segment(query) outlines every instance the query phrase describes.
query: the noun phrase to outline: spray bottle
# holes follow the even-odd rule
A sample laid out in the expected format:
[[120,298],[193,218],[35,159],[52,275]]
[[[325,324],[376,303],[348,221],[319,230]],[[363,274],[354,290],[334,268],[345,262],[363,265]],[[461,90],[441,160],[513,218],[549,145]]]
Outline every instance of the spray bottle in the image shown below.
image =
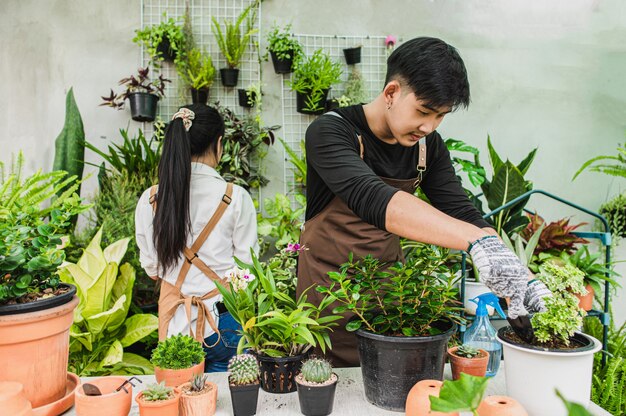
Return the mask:
[[500,306],[498,298],[492,293],[484,293],[470,300],[478,305],[476,312],[476,319],[469,329],[465,332],[464,339],[464,343],[476,348],[486,350],[489,354],[489,359],[486,376],[491,377],[496,375],[499,368],[501,358],[502,346],[496,337],[496,331],[490,322],[486,305],[492,306],[502,318],[507,318]]

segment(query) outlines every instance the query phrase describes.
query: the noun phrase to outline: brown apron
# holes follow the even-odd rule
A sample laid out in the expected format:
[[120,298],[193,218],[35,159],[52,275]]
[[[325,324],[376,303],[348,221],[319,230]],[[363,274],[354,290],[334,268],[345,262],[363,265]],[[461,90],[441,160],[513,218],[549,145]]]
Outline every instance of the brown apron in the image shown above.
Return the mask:
[[[384,262],[395,262],[404,260],[398,236],[380,229],[364,221],[351,210],[339,197],[335,196],[333,200],[319,213],[304,223],[299,243],[309,248],[299,253],[298,268],[297,297],[308,287],[307,298],[311,303],[318,305],[324,296],[312,287],[317,285],[330,286],[329,271],[339,271],[339,266],[347,261],[350,252],[354,253],[356,259],[370,254]],[[346,331],[345,325],[354,314],[347,312],[329,335],[333,349],[325,353],[335,367],[346,367],[359,366],[356,335]],[[426,144],[424,138],[419,143],[418,177],[410,179],[402,179],[380,178],[387,184],[405,192],[414,193],[422,179],[422,174],[426,167]],[[333,307],[340,306],[337,301],[327,308],[323,315],[331,315]],[[361,135],[357,135],[359,142],[361,159],[364,151]],[[315,354],[323,355],[320,349],[316,347]]]
[[[168,325],[180,305],[184,305],[187,317],[190,323],[190,335],[194,336],[191,326],[192,315],[191,310],[192,305],[196,307],[198,312],[195,335],[196,339],[206,345],[204,341],[204,326],[206,320],[218,337],[216,343],[207,347],[212,347],[219,343],[221,336],[212,314],[208,307],[203,301],[219,295],[219,290],[215,288],[202,296],[185,296],[181,290],[185,278],[189,271],[192,264],[198,268],[202,273],[214,282],[218,282],[227,287],[225,280],[219,278],[217,274],[198,257],[197,252],[202,246],[219,221],[232,200],[232,193],[233,187],[232,183],[227,183],[226,192],[213,215],[191,247],[184,247],[183,252],[185,259],[174,286],[163,279],[158,304],[159,322],[158,335],[160,340],[167,338]],[[150,202],[153,207],[153,213],[156,209],[156,194],[157,186],[152,186],[150,193]]]

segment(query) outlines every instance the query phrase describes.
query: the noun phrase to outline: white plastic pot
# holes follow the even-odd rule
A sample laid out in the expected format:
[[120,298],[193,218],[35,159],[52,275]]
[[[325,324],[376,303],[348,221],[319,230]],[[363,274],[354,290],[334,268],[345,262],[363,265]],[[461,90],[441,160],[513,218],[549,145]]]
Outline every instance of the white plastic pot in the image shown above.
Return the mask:
[[514,344],[502,338],[502,333],[508,328],[504,328],[498,332],[498,339],[503,345],[505,376],[508,395],[520,402],[530,415],[537,416],[567,416],[568,413],[563,403],[556,394],[554,389],[558,389],[567,400],[576,402],[587,407],[590,401],[592,377],[593,357],[602,347],[600,341],[586,334],[578,334],[591,341],[591,345],[570,352],[552,351],[533,349]]

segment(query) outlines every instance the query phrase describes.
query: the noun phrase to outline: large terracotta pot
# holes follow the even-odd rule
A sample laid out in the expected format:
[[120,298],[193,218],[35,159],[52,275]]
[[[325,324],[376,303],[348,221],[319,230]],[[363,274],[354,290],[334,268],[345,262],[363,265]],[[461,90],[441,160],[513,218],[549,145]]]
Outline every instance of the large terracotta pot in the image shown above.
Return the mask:
[[140,392],[135,399],[139,407],[140,416],[179,416],[180,392],[179,388],[174,388],[174,397],[167,400],[155,401],[147,401],[143,400],[143,392]]
[[0,382],[0,407],[2,414],[17,416],[29,416],[33,415],[31,403],[26,398],[23,393],[23,384],[16,382]]
[[185,369],[179,369],[175,370],[169,369],[163,369],[155,366],[155,377],[158,383],[164,381],[166,386],[173,387],[177,387],[191,380],[194,375],[200,375],[204,374],[204,367],[205,361],[203,360],[199,364]]
[[451,365],[453,380],[459,379],[460,373],[464,373],[475,376],[483,377],[485,376],[489,360],[489,353],[483,349],[479,349],[480,355],[474,358],[468,358],[459,356],[455,354],[458,349],[458,346],[448,349],[448,355]]
[[193,395],[185,392],[189,389],[191,383],[186,383],[180,386],[181,393],[180,406],[180,416],[210,416],[214,415],[216,411],[218,388],[216,384],[208,381],[206,383],[209,387],[208,389],[205,385],[206,390],[200,394]]
[[528,416],[528,414],[519,402],[507,396],[494,396],[487,396],[480,404],[477,411],[480,416]]
[[594,294],[595,292],[592,286],[588,284],[588,285],[584,286],[587,291],[587,295],[582,295],[574,294],[579,300],[579,307],[586,311],[590,311],[591,310],[593,306]]
[[79,301],[77,296],[69,297],[69,302],[51,308],[30,312],[5,315],[0,316],[0,381],[15,381],[21,383],[24,387],[24,394],[34,408],[46,405],[64,397],[66,392],[68,359],[69,353],[69,329],[73,321],[73,312]]
[[132,400],[132,385],[128,383],[119,391],[114,391],[126,381],[125,377],[108,376],[96,379],[92,379],[85,381],[98,387],[102,394],[97,396],[87,396],[84,392],[82,385],[77,388],[75,395],[75,407],[77,416],[127,416],[130,411]]
[[445,413],[433,411],[430,410],[431,406],[429,397],[431,396],[439,397],[439,393],[443,382],[438,380],[422,380],[415,384],[408,394],[406,402],[406,416],[459,416],[459,413]]

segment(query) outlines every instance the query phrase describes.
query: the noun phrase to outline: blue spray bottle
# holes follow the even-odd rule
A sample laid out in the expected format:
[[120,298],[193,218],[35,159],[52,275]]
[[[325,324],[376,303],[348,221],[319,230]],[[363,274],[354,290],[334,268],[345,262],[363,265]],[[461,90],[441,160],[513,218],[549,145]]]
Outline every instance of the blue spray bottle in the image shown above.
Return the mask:
[[492,293],[484,293],[470,300],[478,305],[476,312],[476,318],[474,322],[464,335],[464,343],[476,348],[484,349],[488,352],[490,356],[487,369],[486,376],[491,377],[496,375],[498,371],[501,359],[502,346],[496,337],[496,331],[490,322],[486,305],[492,306],[502,318],[507,318],[500,306],[498,298]]

